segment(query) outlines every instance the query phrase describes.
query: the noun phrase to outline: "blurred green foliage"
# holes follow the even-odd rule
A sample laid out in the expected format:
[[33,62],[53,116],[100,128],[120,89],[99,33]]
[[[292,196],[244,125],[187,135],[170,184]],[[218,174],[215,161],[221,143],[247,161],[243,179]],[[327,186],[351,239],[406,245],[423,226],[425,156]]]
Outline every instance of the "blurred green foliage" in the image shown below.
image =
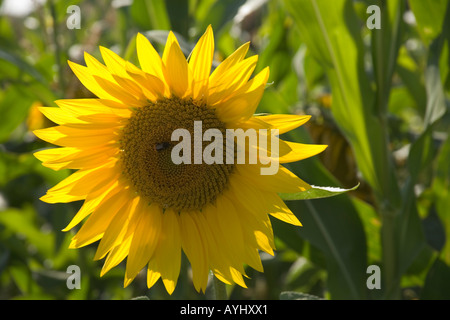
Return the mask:
[[[7,3],[22,1],[2,1],[0,21],[0,299],[126,299],[146,295],[152,299],[203,299],[213,297],[209,288],[205,296],[196,293],[191,283],[188,263],[184,258],[179,283],[173,295],[169,297],[160,282],[149,291],[146,287],[144,274],[124,290],[122,264],[100,279],[101,262],[93,260],[95,244],[79,250],[67,250],[73,232],[60,232],[80,207],[80,203],[48,205],[38,199],[45,191],[71,173],[65,170],[56,172],[41,166],[31,153],[48,145],[34,137],[30,130],[53,125],[36,111],[36,105],[54,106],[55,99],[90,97],[90,93],[82,87],[67,65],[67,59],[83,64],[83,51],[100,58],[99,45],[109,47],[137,65],[134,38],[141,31],[161,50],[169,29],[175,31],[186,56],[209,24],[213,26],[216,43],[215,65],[244,42],[251,41],[251,51],[259,56],[257,71],[268,65],[271,71],[270,82],[257,112],[312,114],[310,123],[288,135],[289,140],[329,144],[328,148],[322,155],[290,165],[290,169],[312,185],[349,187],[362,183],[357,190],[332,198],[287,202],[303,224],[299,229],[273,219],[277,249],[275,256],[262,255],[264,274],[248,269],[247,289],[229,287],[230,297],[234,299],[289,299],[315,297],[331,299],[450,299],[450,204],[449,73],[450,7],[447,0],[322,0],[221,0],[112,1],[48,0],[44,3],[23,1],[24,15],[13,16],[5,9]],[[66,285],[67,267],[74,264],[81,268],[81,289],[69,290]],[[373,264],[381,267],[381,289],[367,289],[367,267]],[[370,4],[380,7],[381,29],[369,29],[366,24]],[[69,5],[79,5],[81,14],[80,29],[68,29]]]

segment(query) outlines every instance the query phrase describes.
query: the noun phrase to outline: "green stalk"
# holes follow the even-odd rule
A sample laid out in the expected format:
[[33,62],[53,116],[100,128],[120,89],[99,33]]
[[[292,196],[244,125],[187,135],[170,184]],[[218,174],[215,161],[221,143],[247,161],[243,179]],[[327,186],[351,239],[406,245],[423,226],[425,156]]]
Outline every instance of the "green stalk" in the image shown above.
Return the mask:
[[58,41],[59,33],[57,23],[57,16],[54,1],[52,0],[49,2],[50,12],[52,17],[53,23],[53,43],[55,47],[55,61],[58,68],[58,80],[60,91],[63,95],[64,94],[66,87],[66,85],[64,75],[64,70],[63,66],[61,62],[61,49],[60,45]]
[[226,284],[221,281],[215,276],[213,274],[213,282],[214,286],[215,300],[228,300],[228,297],[226,288]]
[[385,291],[384,295],[386,299],[399,299],[399,283],[397,275],[397,252],[395,234],[395,211],[382,203],[381,213],[382,221],[381,239],[382,243],[382,258],[383,264],[384,286]]
[[389,136],[387,118],[388,103],[392,82],[392,76],[394,71],[400,44],[401,26],[401,20],[404,10],[404,5],[402,0],[389,2],[385,0],[381,0],[377,3],[382,9],[382,29],[372,31],[372,52],[377,86],[375,103],[376,115],[380,124],[382,139],[380,150],[383,154],[378,154],[378,172],[381,183],[380,188],[377,192],[377,200],[382,221],[381,237],[384,284],[384,294],[386,299],[398,299],[400,295],[400,285],[398,277],[398,245],[396,235],[396,218],[402,205],[400,190],[396,177],[396,173],[390,153],[389,146]]

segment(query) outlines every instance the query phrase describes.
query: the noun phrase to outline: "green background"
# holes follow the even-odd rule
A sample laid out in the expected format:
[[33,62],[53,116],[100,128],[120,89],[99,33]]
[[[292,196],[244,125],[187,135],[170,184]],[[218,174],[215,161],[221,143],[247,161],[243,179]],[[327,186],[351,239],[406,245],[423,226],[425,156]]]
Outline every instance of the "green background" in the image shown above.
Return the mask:
[[[137,65],[135,38],[138,31],[144,33],[161,52],[169,29],[175,32],[186,56],[210,23],[213,27],[216,47],[215,64],[219,62],[246,41],[251,41],[251,53],[260,55],[256,72],[269,65],[271,72],[269,83],[257,112],[309,114],[313,117],[306,125],[289,133],[285,138],[296,142],[328,144],[327,150],[317,157],[288,165],[296,174],[312,185],[350,188],[360,183],[356,190],[330,198],[286,202],[304,225],[299,228],[272,219],[277,249],[275,256],[261,255],[265,273],[248,269],[247,289],[228,286],[228,294],[233,299],[450,299],[450,166],[449,69],[450,7],[447,0],[370,1],[317,0],[251,1],[238,0],[96,1],[66,1],[49,0],[30,11],[24,16],[8,15],[3,0],[0,18],[0,299],[129,299],[145,295],[152,299],[208,299],[214,296],[210,285],[204,295],[196,292],[191,282],[189,265],[184,257],[178,286],[170,297],[160,281],[148,291],[143,271],[127,289],[123,288],[124,264],[100,278],[101,261],[93,261],[96,244],[75,251],[67,248],[73,233],[61,231],[80,207],[80,203],[49,205],[38,200],[46,190],[71,173],[67,170],[55,172],[42,166],[32,153],[49,145],[33,136],[31,130],[53,125],[35,111],[37,105],[54,106],[55,99],[91,97],[67,66],[67,59],[83,64],[83,50],[101,59],[98,45],[110,48]],[[79,265],[81,270],[81,289],[69,290],[66,285],[68,265]],[[370,264],[380,266],[381,288],[370,290],[366,284]],[[69,5],[80,6],[80,29],[68,29],[66,20],[74,18],[66,11]],[[366,22],[374,13],[366,9],[371,5],[378,5],[381,29],[368,29]]]

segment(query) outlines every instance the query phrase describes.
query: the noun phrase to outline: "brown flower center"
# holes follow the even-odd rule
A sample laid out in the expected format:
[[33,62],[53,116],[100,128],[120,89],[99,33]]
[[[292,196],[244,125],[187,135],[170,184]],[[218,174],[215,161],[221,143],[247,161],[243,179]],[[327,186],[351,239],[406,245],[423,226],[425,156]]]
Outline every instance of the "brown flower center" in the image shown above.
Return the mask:
[[[223,192],[227,185],[229,176],[233,172],[234,164],[226,164],[224,151],[222,164],[218,163],[207,164],[203,161],[198,165],[194,159],[194,121],[201,121],[203,132],[209,129],[218,129],[225,138],[225,125],[217,117],[214,110],[204,105],[197,105],[191,99],[187,100],[176,98],[166,98],[135,110],[122,131],[120,143],[122,167],[124,176],[129,180],[137,193],[151,202],[155,202],[166,208],[172,208],[176,210],[187,210],[202,209],[206,204],[211,203]],[[186,129],[190,134],[190,162],[174,164],[172,150],[180,141],[172,141],[172,133],[177,129]],[[210,142],[201,140],[201,146],[202,152]],[[224,137],[222,150],[226,150]]]

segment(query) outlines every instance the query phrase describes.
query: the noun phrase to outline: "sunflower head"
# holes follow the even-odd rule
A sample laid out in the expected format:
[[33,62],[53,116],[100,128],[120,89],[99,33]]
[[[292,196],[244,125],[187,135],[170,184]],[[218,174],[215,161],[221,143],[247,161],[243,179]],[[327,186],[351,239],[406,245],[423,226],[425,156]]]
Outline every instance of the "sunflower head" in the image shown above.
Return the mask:
[[[244,287],[245,265],[263,272],[259,250],[273,255],[274,243],[269,215],[295,225],[301,225],[296,217],[278,196],[277,192],[300,192],[311,187],[280,164],[301,160],[321,152],[326,146],[301,144],[282,140],[268,132],[273,129],[282,134],[305,123],[310,116],[286,115],[254,116],[255,111],[265,88],[269,75],[268,67],[251,77],[256,66],[258,56],[246,57],[250,44],[244,44],[212,70],[214,44],[213,29],[209,26],[186,61],[174,34],[170,32],[161,58],[144,34],[137,34],[137,50],[140,68],[125,60],[106,48],[100,47],[104,64],[85,53],[86,67],[69,61],[70,67],[84,86],[98,97],[94,99],[68,99],[56,101],[58,108],[39,107],[40,111],[59,126],[34,131],[38,137],[60,147],[38,151],[34,154],[46,166],[55,170],[74,169],[74,173],[49,190],[41,199],[50,203],[84,200],[83,205],[64,231],[70,230],[84,220],[69,247],[77,248],[99,241],[95,259],[105,259],[102,275],[126,259],[125,287],[146,265],[148,288],[161,278],[169,294],[175,289],[179,273],[182,250],[190,261],[194,286],[199,291],[205,291],[210,270],[219,279],[227,284],[236,283]],[[225,138],[230,130],[252,131],[259,134],[256,140],[244,140],[244,146],[234,138]],[[250,150],[257,150],[257,163],[236,162],[238,152],[250,154]],[[261,175],[261,169],[268,164],[262,159],[276,159],[277,169],[272,175]],[[210,154],[216,161],[201,161],[204,154]],[[199,123],[205,135],[196,140]],[[180,156],[184,161],[174,161],[174,155]],[[209,142],[216,139],[213,149]],[[180,139],[185,147],[180,149]]]
[[[120,142],[122,155],[121,159],[124,174],[132,183],[137,191],[152,202],[156,202],[165,208],[169,207],[178,210],[201,210],[203,206],[214,201],[227,185],[229,175],[233,170],[233,164],[217,163],[207,164],[203,162],[195,164],[194,153],[191,152],[188,163],[174,163],[172,155],[177,142],[172,139],[173,133],[177,130],[185,130],[189,133],[189,137],[194,137],[196,123],[201,123],[203,130],[214,129],[218,130],[225,136],[226,127],[217,117],[214,110],[204,105],[196,103],[191,99],[180,99],[176,97],[162,99],[136,110],[124,128]],[[199,149],[202,155],[207,145],[201,138]],[[194,150],[197,142],[191,138],[188,150]]]

